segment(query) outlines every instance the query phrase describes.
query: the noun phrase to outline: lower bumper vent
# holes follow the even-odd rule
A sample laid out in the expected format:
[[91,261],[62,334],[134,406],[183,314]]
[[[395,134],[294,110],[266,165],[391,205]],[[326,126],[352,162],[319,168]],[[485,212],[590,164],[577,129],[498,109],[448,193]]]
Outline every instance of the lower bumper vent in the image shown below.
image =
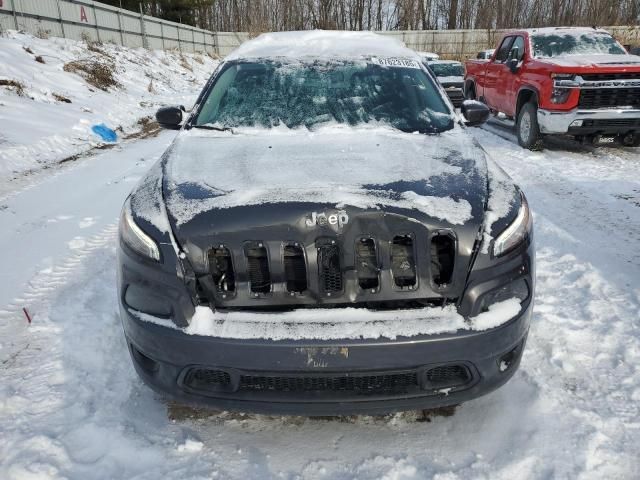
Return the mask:
[[355,376],[279,376],[275,377],[267,376],[240,376],[240,390],[290,392],[318,392],[329,391],[336,392],[347,391],[367,394],[398,393],[406,391],[410,387],[418,387],[418,375],[414,372],[379,375]]
[[448,365],[444,366],[441,366],[430,369],[426,372],[426,380],[427,388],[444,388],[464,385],[471,380],[471,375],[466,367],[462,365]]

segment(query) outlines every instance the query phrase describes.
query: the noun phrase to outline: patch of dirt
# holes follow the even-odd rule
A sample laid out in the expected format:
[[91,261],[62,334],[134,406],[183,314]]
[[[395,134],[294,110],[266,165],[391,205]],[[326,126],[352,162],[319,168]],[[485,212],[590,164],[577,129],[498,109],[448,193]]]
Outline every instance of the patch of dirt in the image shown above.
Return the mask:
[[136,125],[140,127],[139,131],[129,134],[125,136],[125,140],[132,139],[142,139],[156,136],[160,133],[161,129],[160,125],[150,116],[148,116],[139,119]]
[[63,68],[64,71],[77,74],[84,78],[86,82],[95,87],[104,91],[108,91],[110,87],[120,88],[121,84],[116,80],[114,75],[115,71],[115,67],[112,63],[90,59],[82,59],[66,63]]
[[30,54],[34,54],[34,53],[31,49],[31,48],[27,46],[23,46],[24,51]]
[[417,419],[417,421],[422,422],[431,422],[433,418],[438,417],[450,417],[454,415],[458,405],[452,405],[454,406],[449,406],[431,409],[422,410],[422,417]]
[[20,96],[24,96],[25,94],[25,89],[24,85],[20,82],[15,80],[5,79],[0,79],[0,86],[10,87],[9,88],[9,89],[14,90],[16,94]]
[[65,103],[72,103],[72,101],[68,98],[60,94],[58,94],[54,92],[52,95],[57,101]]

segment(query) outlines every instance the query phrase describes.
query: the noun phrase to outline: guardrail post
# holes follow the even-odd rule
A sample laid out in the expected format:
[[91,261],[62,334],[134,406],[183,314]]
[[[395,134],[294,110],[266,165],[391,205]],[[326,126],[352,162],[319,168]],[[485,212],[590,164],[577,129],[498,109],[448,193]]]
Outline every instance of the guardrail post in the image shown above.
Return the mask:
[[141,31],[143,43],[143,48],[148,49],[148,44],[146,34],[145,23],[143,11],[142,3],[139,3],[140,15],[140,19]]
[[57,7],[60,24],[61,28],[61,33],[62,31],[63,38],[66,38],[64,26],[64,21],[63,21],[61,9],[59,1],[61,0],[56,0]]
[[93,7],[93,11],[95,26],[96,30],[97,40],[99,43],[101,42],[99,29],[98,22],[97,11],[94,3],[92,6]]
[[124,41],[122,24],[121,17],[121,11],[119,8],[117,11],[118,27],[122,46],[125,46]]
[[160,25],[161,35],[162,49],[165,50],[166,50],[165,45],[164,31],[163,26],[163,22],[159,22]]
[[191,29],[192,36],[193,52],[196,52],[195,39],[194,29]]
[[14,23],[16,31],[20,30],[19,29],[19,28],[16,11],[15,0],[11,0],[11,7],[14,20]]

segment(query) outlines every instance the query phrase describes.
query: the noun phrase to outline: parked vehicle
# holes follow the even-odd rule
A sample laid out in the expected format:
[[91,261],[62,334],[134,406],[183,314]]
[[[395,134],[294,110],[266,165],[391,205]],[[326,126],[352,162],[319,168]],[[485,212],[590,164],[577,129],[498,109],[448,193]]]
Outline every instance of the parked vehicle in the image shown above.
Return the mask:
[[599,29],[561,27],[513,31],[503,36],[495,55],[489,62],[474,60],[466,61],[465,96],[469,99],[478,99],[486,104],[495,112],[501,112],[516,120],[516,131],[519,144],[526,148],[540,148],[542,137],[548,134],[570,134],[583,141],[607,144],[619,141],[628,146],[640,146],[640,57],[628,54],[624,49],[608,32]]
[[524,194],[485,153],[466,129],[488,119],[489,109],[479,102],[465,102],[457,115],[415,53],[396,41],[367,32],[310,32],[267,33],[247,42],[224,60],[204,89],[190,115],[184,121],[181,107],[165,107],[156,113],[160,126],[181,131],[156,164],[126,200],[121,216],[118,255],[118,294],[124,331],[136,372],[155,390],[184,402],[207,404],[220,409],[312,415],[383,412],[457,404],[484,394],[504,384],[518,368],[530,323],[534,291],[533,221]]
[[430,52],[417,52],[418,54],[421,58],[423,62],[428,62],[433,60],[437,60],[440,58],[438,54]]
[[493,55],[495,51],[495,49],[486,49],[488,50],[484,50],[477,53],[476,59],[489,60]]
[[455,107],[460,107],[464,99],[464,94],[463,90],[464,84],[464,66],[461,62],[450,60],[435,60],[426,63],[427,65],[445,90],[448,96]]

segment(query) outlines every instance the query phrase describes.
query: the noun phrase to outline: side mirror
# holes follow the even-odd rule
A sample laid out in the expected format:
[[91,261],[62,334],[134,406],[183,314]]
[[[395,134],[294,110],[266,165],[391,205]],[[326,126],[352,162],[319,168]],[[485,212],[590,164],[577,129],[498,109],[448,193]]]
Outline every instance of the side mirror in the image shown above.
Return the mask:
[[182,121],[182,108],[174,106],[160,108],[156,113],[156,119],[160,126],[163,128],[175,130],[179,130],[181,126],[180,125]]
[[484,123],[488,120],[490,113],[489,108],[483,103],[473,100],[464,100],[461,106],[461,113],[466,120],[468,126],[478,126]]
[[518,66],[519,62],[517,58],[511,58],[507,61],[507,65],[509,69],[513,74],[517,73],[518,69]]

